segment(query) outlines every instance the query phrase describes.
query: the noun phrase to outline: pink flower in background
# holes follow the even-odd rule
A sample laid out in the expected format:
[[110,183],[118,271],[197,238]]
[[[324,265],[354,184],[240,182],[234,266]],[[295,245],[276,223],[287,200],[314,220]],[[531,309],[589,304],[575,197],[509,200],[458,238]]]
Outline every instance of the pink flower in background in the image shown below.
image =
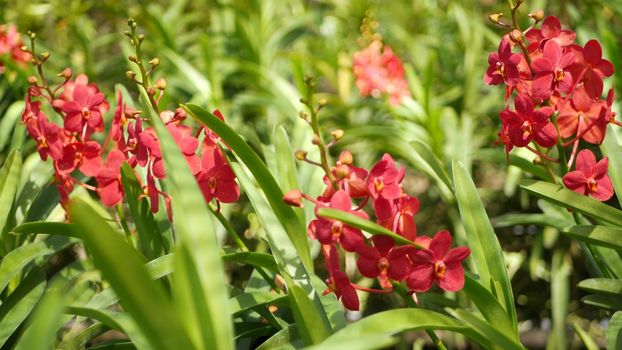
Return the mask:
[[375,40],[366,48],[354,54],[353,59],[353,69],[356,79],[356,84],[362,96],[371,96],[375,98],[380,98],[383,94],[389,96],[389,102],[393,105],[398,105],[402,97],[410,96],[402,62],[389,46],[383,44],[381,41]]
[[[9,55],[13,62],[23,65],[27,64],[30,60],[32,56],[28,53],[21,50],[21,47],[24,45],[22,41],[15,25],[11,24],[9,25],[0,25],[0,56]],[[0,73],[3,73],[5,69],[3,59],[0,57]]]

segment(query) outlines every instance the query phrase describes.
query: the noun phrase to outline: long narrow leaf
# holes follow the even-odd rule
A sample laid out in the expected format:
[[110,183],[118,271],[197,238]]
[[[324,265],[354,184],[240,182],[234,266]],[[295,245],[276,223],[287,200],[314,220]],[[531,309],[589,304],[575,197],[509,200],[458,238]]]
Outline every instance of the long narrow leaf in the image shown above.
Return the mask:
[[572,238],[589,243],[622,251],[622,242],[619,237],[622,237],[622,230],[616,228],[604,226],[574,226],[563,229],[562,233]]

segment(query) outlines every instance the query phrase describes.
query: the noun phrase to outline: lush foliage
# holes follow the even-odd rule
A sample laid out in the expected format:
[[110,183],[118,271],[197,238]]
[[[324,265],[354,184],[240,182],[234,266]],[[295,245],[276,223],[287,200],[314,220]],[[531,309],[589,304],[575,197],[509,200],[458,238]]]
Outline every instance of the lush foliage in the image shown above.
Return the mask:
[[411,348],[562,349],[577,347],[619,349],[622,345],[622,210],[622,157],[614,91],[619,83],[622,6],[598,1],[582,4],[533,3],[516,0],[500,4],[472,1],[357,2],[241,1],[176,2],[68,2],[0,4],[0,126],[0,349],[142,349]]

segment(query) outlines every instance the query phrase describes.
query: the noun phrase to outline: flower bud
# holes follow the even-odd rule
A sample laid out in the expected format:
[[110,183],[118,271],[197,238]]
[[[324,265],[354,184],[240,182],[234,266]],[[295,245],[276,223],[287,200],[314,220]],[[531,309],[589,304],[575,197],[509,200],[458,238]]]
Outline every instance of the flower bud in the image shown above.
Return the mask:
[[302,161],[306,159],[308,152],[307,152],[303,150],[297,150],[295,153],[295,158],[298,160]]
[[165,79],[163,78],[161,78],[156,81],[156,88],[160,90],[165,90],[167,86],[167,83]]
[[539,156],[536,156],[533,160],[533,164],[538,165],[542,165],[544,164],[542,160]]
[[537,22],[539,22],[543,20],[544,18],[544,11],[541,9],[534,12],[535,13],[530,13],[528,16]]
[[312,144],[316,145],[320,145],[321,142],[320,137],[316,134],[313,135],[311,140]]
[[33,41],[36,37],[36,33],[29,31],[28,30],[28,34],[30,38],[31,39],[33,39]]
[[128,21],[128,26],[132,28],[136,28],[137,25],[134,19],[133,18],[129,18]]
[[492,23],[496,24],[499,24],[502,16],[503,16],[503,13],[497,13],[489,15],[489,19]]
[[145,36],[143,35],[145,34],[139,34],[137,37],[140,44],[142,41],[143,41]]
[[154,96],[156,94],[156,90],[152,87],[149,87],[147,90],[147,94],[150,96]]
[[351,153],[347,150],[344,150],[340,155],[338,161],[339,164],[350,165],[353,163],[353,157]]
[[318,102],[319,107],[321,108],[325,106],[328,102],[326,98],[321,98]]
[[68,80],[72,77],[72,70],[70,68],[66,68],[58,74],[58,77],[60,77],[64,78]]
[[300,111],[299,113],[299,117],[304,120],[307,120],[308,118],[308,113],[304,112],[305,111]]
[[307,103],[308,105],[308,100],[305,98],[300,98],[299,100],[301,103],[306,105]]
[[150,64],[155,67],[156,65],[157,67],[160,63],[159,57],[158,59],[157,57],[152,59],[149,61],[149,65]]
[[138,63],[138,58],[136,56],[132,55],[131,54],[128,58],[129,61],[136,63]]
[[20,47],[20,51],[25,52],[29,52],[28,47],[25,45]]
[[517,43],[519,43],[523,41],[523,35],[521,31],[517,29],[513,29],[509,34],[510,39],[513,41]]
[[126,71],[126,77],[131,80],[134,81],[136,76],[136,73],[130,70]]
[[300,190],[294,189],[289,191],[284,195],[283,200],[287,205],[298,207],[302,207],[302,194]]
[[335,174],[337,178],[341,180],[350,176],[350,169],[347,165],[343,164],[340,164],[336,166],[335,165],[334,170]]
[[36,77],[34,76],[29,76],[27,79],[28,84],[31,85],[37,85],[38,81]]
[[331,132],[331,136],[337,141],[343,138],[344,134],[344,131],[341,129],[337,129]]

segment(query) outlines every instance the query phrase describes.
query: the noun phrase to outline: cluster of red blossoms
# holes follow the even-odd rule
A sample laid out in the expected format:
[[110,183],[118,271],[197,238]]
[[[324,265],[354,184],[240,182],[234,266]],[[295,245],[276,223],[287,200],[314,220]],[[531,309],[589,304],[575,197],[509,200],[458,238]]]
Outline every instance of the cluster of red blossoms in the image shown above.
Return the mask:
[[[397,167],[390,155],[386,154],[369,171],[353,165],[353,158],[350,152],[344,151],[331,170],[331,176],[325,176],[324,181],[327,186],[322,195],[315,199],[297,190],[288,192],[284,200],[291,205],[301,206],[301,197],[315,203],[316,213],[319,208],[330,208],[353,214],[365,219],[370,218],[363,210],[370,201],[377,223],[412,242],[412,245],[397,245],[394,239],[389,236],[377,235],[367,238],[360,229],[348,225],[343,222],[318,216],[308,226],[308,236],[321,243],[327,269],[330,275],[326,282],[328,287],[325,293],[334,292],[347,309],[359,310],[359,302],[356,289],[369,292],[386,293],[394,290],[391,281],[400,282],[404,281],[412,292],[424,292],[429,290],[434,282],[447,291],[458,291],[464,286],[464,271],[461,263],[470,253],[469,247],[461,247],[450,249],[452,238],[448,231],[440,231],[432,238],[425,236],[418,236],[414,217],[419,208],[418,200],[404,192],[402,185],[406,169]],[[382,290],[369,289],[352,283],[340,266],[339,247],[347,252],[353,252],[358,255],[356,265],[361,275],[370,278],[378,278]]]
[[[154,213],[159,210],[160,196],[163,196],[167,212],[170,219],[170,197],[160,189],[157,181],[166,177],[159,140],[153,127],[144,127],[141,112],[125,106],[120,92],[111,127],[105,130],[104,116],[110,107],[103,93],[82,74],[73,79],[71,69],[66,69],[59,76],[64,78],[63,82],[54,88],[39,83],[35,76],[28,78],[31,86],[26,97],[26,104],[21,121],[26,124],[29,136],[37,143],[37,149],[43,161],[49,158],[53,161],[55,182],[60,194],[60,203],[66,210],[69,196],[76,184],[97,192],[103,204],[109,207],[122,203],[124,191],[121,175],[121,166],[125,161],[133,168],[139,167],[144,168],[145,179],[141,180],[138,172],[134,172],[140,183],[144,184],[142,198],[150,198],[151,209]],[[215,199],[219,202],[227,203],[236,202],[240,194],[234,175],[218,144],[219,138],[207,128],[202,127],[195,134],[189,126],[181,125],[187,115],[181,108],[174,111],[163,111],[159,115],[181,150],[207,201]],[[55,113],[55,119],[63,122],[59,126],[44,113],[42,102],[47,103]],[[79,180],[85,177],[95,178],[96,187]],[[94,135],[107,131],[107,135],[101,144]],[[222,115],[216,110],[216,115],[222,119]]]
[[[603,143],[608,123],[620,125],[611,109],[614,95],[610,89],[605,100],[601,99],[603,94],[603,79],[613,75],[614,69],[612,63],[602,57],[602,48],[597,40],[590,40],[583,47],[574,43],[576,36],[573,31],[562,29],[559,19],[550,15],[543,21],[540,29],[533,27],[524,33],[516,28],[502,38],[497,51],[490,54],[488,60],[489,66],[484,77],[485,84],[493,85],[506,84],[506,102],[514,95],[514,111],[508,107],[499,114],[503,125],[499,136],[508,153],[513,147],[526,147],[545,160],[555,162],[561,161],[546,155],[553,146],[572,147],[566,167],[571,168],[576,157],[576,170],[563,175],[563,183],[570,189],[603,201],[608,200],[613,194],[612,184],[607,174],[607,157],[597,163],[594,154],[587,148],[578,153],[580,141],[595,145]],[[543,15],[529,15],[538,23]],[[497,23],[507,27],[494,15],[490,17]]]
[[389,102],[393,105],[399,105],[402,98],[410,95],[401,59],[397,56],[389,46],[385,45],[379,40],[374,40],[364,49],[355,53],[353,57],[353,71],[356,78],[356,84],[362,96],[370,96],[377,98],[384,96],[389,96]]
[[21,49],[24,45],[19,34],[14,24],[8,25],[0,25],[0,73],[5,72],[5,63],[2,56],[6,56],[13,62],[24,65],[30,61],[31,55],[27,52],[22,51]]

